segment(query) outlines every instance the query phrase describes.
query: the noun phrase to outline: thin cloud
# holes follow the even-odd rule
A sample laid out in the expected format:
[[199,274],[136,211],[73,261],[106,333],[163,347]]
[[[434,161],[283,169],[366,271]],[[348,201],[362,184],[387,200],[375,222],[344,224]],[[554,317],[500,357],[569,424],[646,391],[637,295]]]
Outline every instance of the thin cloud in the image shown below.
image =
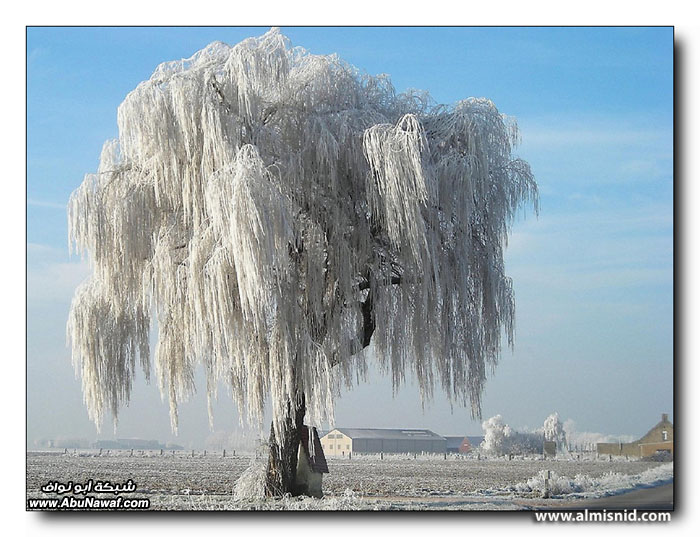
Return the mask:
[[523,133],[523,147],[531,148],[538,147],[550,148],[592,146],[619,146],[644,145],[669,140],[664,130],[627,127],[622,127],[618,125],[601,125],[593,127],[587,125],[579,127],[570,125],[564,126],[554,124],[529,126]]
[[597,148],[638,150],[643,148],[642,159],[671,157],[673,148],[673,126],[670,117],[660,116],[644,116],[636,117],[595,115],[591,116],[567,115],[563,116],[518,117],[522,140],[521,149],[533,150],[560,151],[566,149],[589,150]]
[[60,249],[49,245],[37,243],[27,243],[27,301],[32,302],[61,302],[70,303],[76,288],[81,283],[89,276],[90,271],[88,262],[83,260],[69,261],[67,249]]
[[27,58],[27,62],[28,66],[33,66],[39,60],[47,55],[48,49],[44,47],[35,47],[28,53]]
[[27,302],[52,302],[57,301],[69,303],[76,289],[91,273],[87,262],[70,263],[60,262],[58,263],[51,263],[35,268],[29,269],[27,273]]
[[64,202],[64,204],[50,201],[39,200],[28,198],[27,203],[28,206],[32,206],[50,208],[66,210],[67,206]]

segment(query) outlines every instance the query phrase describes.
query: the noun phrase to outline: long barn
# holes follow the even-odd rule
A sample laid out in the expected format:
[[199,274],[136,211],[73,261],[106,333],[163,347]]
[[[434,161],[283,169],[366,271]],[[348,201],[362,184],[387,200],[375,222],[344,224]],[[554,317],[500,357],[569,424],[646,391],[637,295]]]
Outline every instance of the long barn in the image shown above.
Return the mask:
[[336,428],[324,435],[321,440],[324,452],[330,456],[348,456],[353,453],[446,453],[446,439],[430,430],[422,429],[383,429],[361,428]]

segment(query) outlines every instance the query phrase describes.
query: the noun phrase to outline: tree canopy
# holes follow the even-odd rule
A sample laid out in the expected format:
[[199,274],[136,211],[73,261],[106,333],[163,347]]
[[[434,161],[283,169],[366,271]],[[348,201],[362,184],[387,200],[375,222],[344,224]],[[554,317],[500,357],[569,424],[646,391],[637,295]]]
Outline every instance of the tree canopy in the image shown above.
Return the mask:
[[75,250],[87,253],[94,273],[75,293],[67,328],[75,368],[81,373],[88,413],[97,424],[128,401],[138,363],[149,378],[151,318],[158,324],[154,364],[160,391],[169,398],[172,426],[177,427],[177,406],[194,392],[195,367],[204,365],[210,402],[220,381],[226,382],[242,414],[253,420],[261,419],[266,401],[272,406],[274,431],[283,435],[283,421],[303,398],[313,425],[333,418],[333,399],[342,384],[358,382],[368,369],[364,349],[372,342],[379,365],[391,374],[395,389],[413,372],[426,399],[438,384],[452,401],[469,406],[477,416],[487,370],[497,362],[503,332],[512,345],[514,330],[513,284],[504,272],[503,251],[515,213],[526,202],[537,208],[537,188],[528,164],[511,153],[518,140],[517,126],[486,99],[470,98],[449,106],[437,105],[426,92],[397,93],[387,76],[368,76],[334,55],[315,55],[292,45],[276,28],[259,37],[247,39],[233,47],[216,41],[187,60],[166,62],[126,97],[118,111],[119,138],[105,144],[97,173],[87,175],[69,201],[69,236]]

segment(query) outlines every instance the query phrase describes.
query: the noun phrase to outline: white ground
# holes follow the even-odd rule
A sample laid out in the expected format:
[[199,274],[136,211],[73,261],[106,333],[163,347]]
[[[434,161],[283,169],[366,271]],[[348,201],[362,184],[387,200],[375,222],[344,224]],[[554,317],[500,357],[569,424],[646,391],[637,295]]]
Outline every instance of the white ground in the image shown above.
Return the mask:
[[[134,452],[108,453],[80,450],[76,452],[33,452],[27,454],[27,498],[50,497],[39,489],[50,481],[84,483],[91,479],[123,483],[132,478],[138,489],[129,496],[151,499],[151,509],[180,510],[297,509],[308,510],[519,510],[545,506],[557,507],[571,499],[598,497],[673,481],[673,464],[608,458],[597,459],[591,454],[567,460],[524,459],[457,457],[400,455],[370,456],[328,460],[330,473],[324,476],[323,487],[326,496],[322,499],[233,500],[234,483],[251,462],[251,456],[222,457],[220,453],[196,453],[193,458],[190,452]],[[543,500],[544,484],[548,472],[549,499]]]

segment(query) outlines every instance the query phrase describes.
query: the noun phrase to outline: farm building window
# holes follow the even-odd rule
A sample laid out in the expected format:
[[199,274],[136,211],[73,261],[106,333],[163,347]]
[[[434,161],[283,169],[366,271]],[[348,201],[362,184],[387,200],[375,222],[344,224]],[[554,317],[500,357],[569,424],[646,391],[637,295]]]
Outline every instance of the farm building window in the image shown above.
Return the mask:
[[665,430],[663,430],[662,433],[662,437],[663,441],[667,441],[668,439],[668,432]]

